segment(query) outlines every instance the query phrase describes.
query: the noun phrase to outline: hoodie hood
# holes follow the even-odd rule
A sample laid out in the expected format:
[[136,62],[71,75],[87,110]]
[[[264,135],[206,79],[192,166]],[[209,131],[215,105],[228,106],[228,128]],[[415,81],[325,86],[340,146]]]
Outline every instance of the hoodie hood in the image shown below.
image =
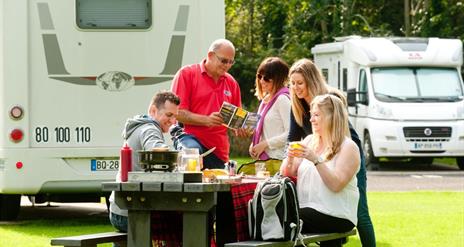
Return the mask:
[[146,115],[137,115],[130,119],[127,119],[124,130],[123,131],[122,136],[126,141],[138,127],[145,124],[152,124],[156,126],[162,133],[161,128],[159,122]]

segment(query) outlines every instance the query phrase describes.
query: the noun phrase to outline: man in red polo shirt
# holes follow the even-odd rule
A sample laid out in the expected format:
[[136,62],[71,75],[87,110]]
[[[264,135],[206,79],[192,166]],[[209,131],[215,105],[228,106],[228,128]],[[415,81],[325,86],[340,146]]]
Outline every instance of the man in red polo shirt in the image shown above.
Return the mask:
[[230,146],[227,133],[227,128],[223,126],[223,120],[219,112],[222,104],[225,101],[237,106],[241,106],[241,98],[239,85],[235,79],[227,72],[234,63],[235,51],[235,47],[229,40],[223,39],[218,39],[213,42],[208,51],[207,56],[201,63],[185,66],[179,70],[173,80],[172,86],[172,90],[181,100],[177,120],[182,123],[186,134],[176,138],[175,133],[176,130],[172,131],[175,146],[182,147],[199,148],[200,154],[216,146],[215,152],[205,157],[203,161],[204,168],[224,168],[224,163],[229,161],[229,152]]

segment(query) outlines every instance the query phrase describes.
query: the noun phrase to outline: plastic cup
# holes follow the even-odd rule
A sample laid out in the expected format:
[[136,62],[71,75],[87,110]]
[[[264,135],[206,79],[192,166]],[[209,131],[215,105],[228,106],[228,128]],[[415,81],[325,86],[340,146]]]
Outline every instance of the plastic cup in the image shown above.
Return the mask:
[[299,143],[301,142],[290,142],[290,147],[293,148],[302,148],[301,144]]
[[257,177],[263,177],[263,172],[267,171],[266,170],[265,163],[263,162],[256,162],[255,165],[255,173]]
[[201,166],[200,160],[201,158],[199,154],[199,150],[195,148],[185,148],[183,149],[182,149],[180,166],[179,167],[179,171],[193,172],[200,171],[201,169],[200,164]]

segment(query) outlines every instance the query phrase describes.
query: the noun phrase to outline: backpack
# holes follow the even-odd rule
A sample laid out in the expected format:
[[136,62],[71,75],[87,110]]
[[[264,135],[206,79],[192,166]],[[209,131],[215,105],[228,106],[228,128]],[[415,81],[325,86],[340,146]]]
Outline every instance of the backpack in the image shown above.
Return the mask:
[[299,207],[296,189],[295,185],[290,178],[281,176],[280,173],[276,175],[259,182],[255,190],[253,198],[248,201],[248,221],[250,237],[256,240],[274,240],[281,241],[296,240],[301,228],[298,211]]

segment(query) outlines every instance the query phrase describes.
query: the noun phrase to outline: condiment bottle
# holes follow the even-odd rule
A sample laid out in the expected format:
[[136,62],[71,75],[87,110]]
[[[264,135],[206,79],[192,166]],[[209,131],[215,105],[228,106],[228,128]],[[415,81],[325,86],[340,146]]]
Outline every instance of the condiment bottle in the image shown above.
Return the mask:
[[233,160],[230,160],[228,166],[229,172],[229,176],[235,176],[236,174],[236,164],[237,162]]
[[126,182],[128,179],[128,172],[132,171],[131,170],[132,164],[132,150],[131,148],[126,141],[121,149],[120,153],[121,165],[121,180],[122,182]]

